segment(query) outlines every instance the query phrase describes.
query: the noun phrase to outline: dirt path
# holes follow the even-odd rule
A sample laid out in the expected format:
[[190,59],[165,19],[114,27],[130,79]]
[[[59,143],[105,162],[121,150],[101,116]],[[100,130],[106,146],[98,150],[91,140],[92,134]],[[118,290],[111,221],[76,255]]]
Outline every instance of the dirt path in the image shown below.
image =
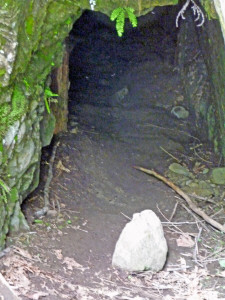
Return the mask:
[[[186,154],[191,140],[187,126],[192,122],[191,117],[182,121],[171,114],[171,110],[174,105],[183,105],[182,91],[179,76],[173,65],[174,41],[163,31],[161,35],[153,29],[148,39],[142,36],[146,33],[136,31],[120,40],[104,29],[96,31],[79,41],[73,51],[71,59],[71,75],[69,132],[61,136],[54,166],[54,178],[51,184],[50,196],[52,205],[58,213],[56,217],[35,221],[32,216],[38,205],[42,205],[42,194],[48,166],[43,161],[42,180],[39,190],[31,197],[25,209],[31,228],[31,233],[16,238],[16,244],[20,246],[10,257],[15,276],[19,277],[23,273],[15,273],[23,263],[21,259],[26,259],[25,280],[25,287],[19,289],[23,299],[47,299],[52,300],[71,299],[134,299],[138,300],[151,299],[207,299],[206,295],[215,295],[203,289],[199,281],[208,276],[204,268],[198,267],[189,272],[189,267],[193,266],[193,248],[177,247],[176,239],[183,234],[174,233],[165,226],[165,233],[169,247],[169,254],[165,270],[157,275],[146,274],[142,276],[132,275],[111,268],[111,260],[115,244],[121,231],[128,220],[123,214],[131,218],[133,213],[147,209],[151,209],[163,220],[160,210],[168,217],[172,214],[176,201],[174,192],[162,183],[132,168],[135,164],[153,169],[163,173],[173,160],[163,149],[176,156],[180,153]],[[193,221],[193,218],[178,206],[175,221]],[[199,229],[196,225],[184,225],[182,229],[197,235]],[[182,276],[178,276],[173,270],[181,271]],[[200,298],[187,298],[196,294]],[[20,260],[12,260],[17,255]]]

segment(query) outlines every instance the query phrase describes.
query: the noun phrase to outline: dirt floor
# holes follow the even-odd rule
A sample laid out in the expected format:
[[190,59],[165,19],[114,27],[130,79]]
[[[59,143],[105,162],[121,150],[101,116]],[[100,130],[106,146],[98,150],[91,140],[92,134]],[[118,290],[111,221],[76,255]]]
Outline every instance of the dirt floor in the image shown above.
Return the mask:
[[[70,110],[68,132],[55,138],[52,146],[44,150],[43,155],[40,186],[24,205],[24,211],[30,226],[30,231],[9,237],[9,251],[1,260],[3,274],[23,300],[32,299],[46,299],[50,300],[75,299],[155,300],[160,299],[170,300],[175,299],[184,300],[225,299],[224,282],[225,272],[219,260],[225,259],[224,236],[177,203],[177,196],[173,190],[160,181],[133,168],[133,166],[141,166],[152,169],[164,174],[170,164],[178,159],[190,169],[199,158],[194,156],[191,146],[202,143],[197,137],[193,137],[189,130],[193,121],[192,117],[182,120],[171,114],[171,110],[176,104],[185,106],[179,74],[174,61],[175,49],[175,41],[172,34],[156,28],[129,31],[120,40],[111,30],[104,27],[93,29],[85,36],[80,36],[71,56],[71,69]],[[169,248],[167,263],[163,271],[156,274],[148,272],[132,274],[112,268],[111,261],[116,242],[122,229],[135,212],[140,212],[145,209],[152,209],[162,221]],[[44,188],[48,177],[49,162],[53,148],[56,152],[53,168],[53,178],[50,184],[50,197],[51,209],[49,215],[42,218],[35,217],[34,213],[43,207]],[[203,156],[209,153],[209,147],[206,152],[201,148]]]

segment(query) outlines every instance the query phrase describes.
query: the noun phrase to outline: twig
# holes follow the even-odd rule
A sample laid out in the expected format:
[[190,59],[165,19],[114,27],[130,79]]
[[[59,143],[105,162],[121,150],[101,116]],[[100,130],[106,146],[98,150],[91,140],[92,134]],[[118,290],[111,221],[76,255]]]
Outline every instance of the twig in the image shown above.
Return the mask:
[[208,223],[214,227],[218,229],[223,232],[225,232],[225,226],[221,225],[221,224],[214,220],[210,217],[193,203],[187,194],[186,194],[178,187],[173,183],[163,176],[159,174],[153,170],[151,170],[144,168],[136,166],[134,166],[134,168],[141,171],[145,173],[153,176],[159,179],[165,183],[170,187],[185,200],[188,204],[191,210],[195,212],[196,214],[200,216]]
[[[194,223],[194,221],[192,222],[188,221],[178,222],[173,222],[167,221],[169,222],[162,222],[161,221],[162,225],[169,226],[171,226],[171,223],[175,225],[181,226],[187,224],[189,225],[196,224],[196,220]],[[201,221],[199,222],[203,222],[205,221]]]
[[211,216],[212,219],[214,217],[223,211],[225,210],[222,208],[220,210],[216,212],[212,215]]
[[123,216],[129,220],[131,220],[131,218],[123,213],[124,212],[120,212]]
[[170,222],[170,225],[174,227],[174,228],[178,230],[179,231],[175,231],[174,229],[174,232],[184,235],[186,234],[178,227],[173,223],[171,222],[170,221],[162,212],[159,208],[158,205],[159,204],[156,205],[158,210],[160,213],[169,224]]
[[179,163],[182,162],[174,156],[161,146],[160,147],[161,151],[162,150],[167,154],[174,159]]
[[220,253],[225,250],[225,247],[221,248],[220,250],[218,250],[211,254],[206,257],[202,260],[203,262],[209,259],[209,258],[214,256]]
[[35,216],[38,217],[40,217],[44,215],[48,212],[50,204],[49,197],[49,190],[50,186],[53,176],[53,168],[56,152],[58,147],[60,143],[59,140],[54,146],[53,148],[52,155],[49,162],[49,166],[48,175],[44,189],[44,207],[40,210],[36,212],[35,211]]
[[169,221],[173,221],[172,220],[176,212],[177,206],[178,206],[178,202],[177,201],[174,207],[173,211],[169,219]]
[[202,227],[200,227],[199,230],[198,234],[195,238],[195,246],[193,254],[193,256],[195,263],[196,263],[202,267],[204,266],[198,262],[197,257],[197,256],[199,252],[198,246],[198,242],[200,238],[202,231]]
[[196,221],[197,227],[200,222],[201,224],[201,226],[204,227],[204,228],[208,233],[209,231],[208,227],[202,222],[205,222],[204,218],[203,221],[199,220],[199,219],[187,206],[183,203],[182,203],[180,198],[176,196],[174,197],[177,198],[179,202],[179,203],[188,213],[192,215],[192,216]]
[[201,160],[207,163],[212,164],[214,163],[203,158],[199,155],[195,149],[194,148],[194,152],[197,157]]

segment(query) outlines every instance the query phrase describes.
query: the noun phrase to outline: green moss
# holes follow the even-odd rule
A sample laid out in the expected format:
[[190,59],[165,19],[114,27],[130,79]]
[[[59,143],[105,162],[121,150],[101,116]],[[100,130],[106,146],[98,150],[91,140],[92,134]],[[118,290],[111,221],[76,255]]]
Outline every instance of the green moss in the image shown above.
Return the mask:
[[0,69],[0,77],[5,75],[6,71],[5,69]]
[[[114,0],[115,1],[107,0],[109,1],[98,0],[96,4],[95,11],[100,11],[110,16],[111,12],[118,7],[123,6],[132,7],[135,11],[136,16],[139,16],[147,13],[153,10],[155,6],[156,7],[159,6],[172,5],[176,5],[178,4],[178,0],[150,0],[152,1],[146,0],[139,1],[135,0],[126,0],[128,1]],[[89,1],[81,1],[85,9],[90,9],[90,6]]]
[[34,18],[31,16],[29,16],[26,21],[26,25],[25,25],[26,27],[26,31],[27,35],[31,35],[33,34],[34,26]]
[[3,250],[4,249],[4,245],[6,237],[6,234],[2,233],[0,235],[0,250]]
[[28,106],[28,102],[26,97],[21,87],[17,86],[15,86],[14,91],[12,96],[12,100],[11,105],[9,103],[5,103],[1,105],[0,112],[1,117],[0,122],[0,139],[1,141],[4,134],[5,134],[9,126],[13,125],[13,123],[21,118],[27,111]]
[[214,4],[214,2],[210,0],[200,0],[202,5],[203,6],[209,20],[214,19],[218,19],[218,14],[217,16],[216,10]]
[[65,22],[66,25],[71,25],[73,22],[72,18],[70,16]]

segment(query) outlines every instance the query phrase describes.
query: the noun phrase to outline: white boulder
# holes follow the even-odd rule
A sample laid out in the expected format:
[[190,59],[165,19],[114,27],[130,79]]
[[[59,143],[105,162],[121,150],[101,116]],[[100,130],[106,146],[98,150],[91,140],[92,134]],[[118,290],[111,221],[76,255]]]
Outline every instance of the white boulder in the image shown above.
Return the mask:
[[145,210],[134,214],[132,219],[129,223],[128,222],[120,235],[116,245],[112,260],[112,265],[119,268],[130,271],[141,271],[150,270],[156,272],[161,270],[165,264],[168,250],[167,242],[164,236],[162,225],[159,219],[153,211],[149,210]]

